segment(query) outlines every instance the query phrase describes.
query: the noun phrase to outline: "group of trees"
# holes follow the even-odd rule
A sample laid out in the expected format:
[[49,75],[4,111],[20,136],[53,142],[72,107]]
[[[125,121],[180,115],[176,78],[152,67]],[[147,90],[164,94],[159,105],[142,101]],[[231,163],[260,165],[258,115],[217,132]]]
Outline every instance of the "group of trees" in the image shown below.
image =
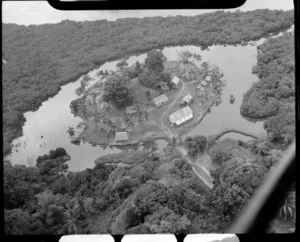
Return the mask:
[[103,100],[107,102],[112,103],[117,107],[119,108],[129,106],[133,104],[133,98],[131,90],[127,87],[126,82],[126,80],[125,80],[120,77],[116,78],[110,79],[110,80],[105,82]]
[[171,78],[170,74],[164,72],[164,62],[166,58],[161,51],[153,50],[147,54],[147,58],[145,59],[145,63],[142,68],[140,63],[136,61],[135,67],[127,73],[125,68],[127,65],[126,59],[122,59],[117,65],[117,67],[120,71],[124,72],[122,77],[113,77],[106,81],[104,86],[104,90],[103,101],[113,103],[116,107],[121,108],[132,105],[134,100],[133,101],[132,90],[128,89],[127,82],[127,78],[131,78],[138,77],[138,79],[144,86],[155,88],[159,88],[164,91],[169,90],[171,86],[170,84]]
[[216,44],[235,44],[245,41],[261,38],[269,33],[278,32],[291,26],[294,21],[293,11],[263,10],[257,10],[246,12],[224,12],[220,11],[191,17],[185,16],[180,16],[163,18],[157,17],[138,19],[123,19],[111,22],[104,20],[85,22],[75,22],[66,20],[56,24],[21,26],[14,24],[3,24],[3,55],[6,61],[3,65],[3,104],[4,152],[8,152],[12,140],[21,134],[21,129],[24,122],[24,112],[38,108],[44,100],[58,93],[61,85],[72,81],[79,76],[100,65],[107,61],[119,58],[123,56],[147,51],[162,46],[192,44],[203,46],[208,46]]
[[[88,219],[91,215],[95,216],[107,211],[113,211],[111,222],[107,221],[108,233],[118,233],[122,232],[135,233],[187,233],[191,227],[197,214],[205,212],[205,208],[202,206],[204,199],[204,192],[201,188],[201,183],[193,174],[187,161],[179,160],[175,163],[171,172],[178,182],[177,186],[166,186],[159,182],[160,177],[157,172],[158,167],[166,161],[166,157],[159,157],[155,153],[139,152],[127,157],[125,153],[102,157],[97,160],[94,168],[78,172],[67,172],[63,162],[68,156],[61,147],[47,155],[38,157],[36,167],[27,167],[23,165],[12,165],[6,161],[4,165],[4,188],[5,234],[49,234],[88,233],[89,225]],[[128,165],[118,166],[113,163],[121,161]]]
[[207,145],[207,139],[205,136],[199,135],[195,135],[197,136],[190,136],[186,137],[185,142],[184,140],[184,145],[187,147],[188,153],[191,157],[195,157],[199,154],[203,153],[206,149]]
[[[158,156],[155,152],[143,151],[117,153],[98,158],[95,162],[95,166],[79,172],[68,172],[66,162],[69,157],[64,149],[60,148],[36,159],[36,167],[27,167],[23,165],[12,165],[8,162],[4,162],[4,190],[5,232],[9,234],[33,234],[86,233],[90,231],[89,220],[112,210],[112,216],[106,223],[106,233],[118,234],[123,233],[176,233],[223,232],[230,225],[259,186],[272,167],[279,162],[282,152],[275,152],[266,140],[260,141],[244,144],[236,143],[235,147],[221,150],[227,157],[221,162],[215,161],[221,157],[216,154],[214,160],[216,167],[212,174],[214,181],[214,188],[208,192],[193,171],[191,165],[184,158],[177,158],[173,163],[172,156],[167,154]],[[203,152],[206,139],[199,137],[195,139],[196,147],[195,152]],[[177,183],[166,185],[160,180],[166,176],[175,179]],[[162,174],[160,170],[163,164],[172,164],[168,172]],[[287,202],[283,205],[290,211],[291,203]],[[221,149],[214,149],[210,152],[219,153]],[[120,162],[124,165],[118,166]],[[285,211],[282,207],[281,213]]]
[[66,163],[69,157],[63,148],[58,148],[47,155],[38,157],[36,161],[36,166],[32,167],[27,167],[23,165],[13,165],[7,161],[4,162],[4,192],[5,196],[4,200],[5,218],[5,233],[10,234],[57,234],[74,233],[78,232],[78,228],[87,217],[92,210],[92,202],[89,195],[94,192],[95,186],[108,178],[111,168],[100,164],[91,169],[76,173],[71,172],[67,172],[68,167]]
[[[269,173],[270,169],[278,162],[279,158],[270,153],[271,147],[267,148],[266,149],[264,154],[258,152],[254,153],[255,148],[259,145],[261,146],[267,141],[261,140],[257,142],[248,143],[247,147],[236,142],[227,140],[228,141],[221,141],[215,145],[209,152],[212,156],[216,169],[211,172],[213,179],[214,187],[205,201],[206,205],[211,204],[211,208],[220,219],[222,225],[230,224],[239,214],[244,207],[255,192],[260,186]],[[231,144],[224,145],[226,142]],[[271,159],[274,160],[270,162]]]
[[170,89],[171,87],[171,77],[169,73],[164,72],[164,62],[166,61],[166,57],[163,55],[161,51],[156,50],[152,50],[147,54],[147,58],[145,60],[145,64],[143,70],[139,75],[138,78],[139,82],[148,87],[161,89],[162,91],[166,91]]
[[254,83],[248,92],[244,95],[243,102],[241,106],[241,113],[244,115],[256,118],[265,118],[264,127],[273,142],[281,144],[285,147],[294,139],[295,135],[295,78],[294,43],[294,35],[291,33],[287,33],[280,37],[276,38],[269,38],[266,43],[258,46],[258,60],[257,65],[253,68],[253,72],[257,74],[260,79],[258,82]]
[[[178,59],[184,64],[186,64],[190,62],[194,59],[196,61],[201,62],[202,60],[202,59],[201,55],[192,53],[189,51],[182,51],[178,53]],[[203,67],[205,68],[205,63]]]

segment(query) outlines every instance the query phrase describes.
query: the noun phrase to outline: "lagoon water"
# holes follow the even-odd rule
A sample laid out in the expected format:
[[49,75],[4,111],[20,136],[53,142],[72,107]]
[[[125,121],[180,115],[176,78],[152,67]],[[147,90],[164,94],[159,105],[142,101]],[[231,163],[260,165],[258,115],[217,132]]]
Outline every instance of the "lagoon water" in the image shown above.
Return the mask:
[[[82,143],[79,145],[72,144],[67,130],[70,126],[74,128],[77,134],[83,129],[77,126],[83,121],[78,117],[74,117],[70,109],[70,102],[79,97],[75,93],[76,88],[80,86],[81,77],[76,81],[61,87],[61,91],[55,96],[45,101],[37,111],[25,113],[26,121],[23,127],[23,136],[13,141],[13,147],[12,152],[7,158],[14,164],[34,165],[37,156],[45,154],[58,147],[63,147],[71,157],[69,164],[69,170],[74,171],[79,171],[84,169],[93,167],[95,159],[106,154],[119,152],[121,150],[116,149],[104,148],[100,146],[93,146],[88,143]],[[264,134],[263,121],[253,122],[240,115],[240,107],[244,93],[251,87],[252,83],[258,81],[258,77],[252,74],[252,67],[257,63],[257,52],[256,48],[257,44],[261,44],[266,39],[262,39],[243,46],[239,45],[235,46],[213,46],[208,49],[204,50],[197,46],[187,46],[165,47],[162,53],[170,60],[177,60],[177,54],[179,51],[186,50],[199,54],[203,57],[203,61],[207,61],[212,64],[216,65],[223,71],[226,82],[222,95],[222,102],[218,107],[213,107],[210,113],[206,115],[200,124],[188,134],[194,135],[198,134],[207,135],[213,135],[225,128],[236,128],[258,134]],[[100,78],[95,74],[100,70],[115,70],[118,60],[105,63],[105,64],[89,73],[92,78],[91,85]],[[233,138],[246,141],[251,138],[229,132],[220,139]],[[131,56],[128,61],[129,66],[137,61],[142,62],[146,59],[146,53],[138,56]],[[235,102],[230,105],[229,98],[230,94],[234,94]]]

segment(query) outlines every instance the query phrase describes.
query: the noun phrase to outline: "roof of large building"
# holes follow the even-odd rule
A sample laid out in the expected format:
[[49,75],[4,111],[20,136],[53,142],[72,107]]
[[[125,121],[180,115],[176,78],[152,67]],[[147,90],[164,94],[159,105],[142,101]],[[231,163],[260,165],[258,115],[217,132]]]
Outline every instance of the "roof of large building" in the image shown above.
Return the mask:
[[168,97],[164,94],[161,95],[154,98],[153,99],[154,103],[157,105],[168,101]]
[[170,115],[170,120],[172,123],[176,123],[176,125],[179,125],[184,122],[192,118],[193,118],[193,113],[192,109],[188,106],[185,107],[175,112]]
[[127,141],[128,140],[128,136],[127,132],[116,132],[115,136],[115,140],[116,142],[121,141]]
[[174,76],[172,80],[172,84],[173,83],[176,85],[178,85],[180,81],[180,79],[176,76]]

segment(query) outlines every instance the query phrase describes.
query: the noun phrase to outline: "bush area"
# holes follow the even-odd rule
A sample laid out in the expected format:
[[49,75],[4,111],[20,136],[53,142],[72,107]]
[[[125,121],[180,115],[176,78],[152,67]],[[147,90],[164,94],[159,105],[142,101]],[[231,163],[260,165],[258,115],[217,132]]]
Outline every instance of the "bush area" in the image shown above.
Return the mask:
[[166,18],[158,17],[139,19],[132,18],[122,19],[112,22],[103,20],[88,22],[75,22],[66,20],[57,24],[31,25],[26,27],[13,24],[3,24],[3,58],[8,62],[3,65],[3,143],[4,153],[8,152],[12,140],[21,135],[21,129],[25,120],[23,113],[30,110],[35,110],[46,100],[57,93],[62,85],[75,80],[79,76],[100,65],[107,61],[165,46],[191,44],[207,47],[216,44],[236,44],[246,41],[258,39],[265,36],[269,33],[275,33],[290,27],[294,23],[293,11],[263,10],[254,10],[256,11],[227,13],[221,11],[190,17],[179,16]]
[[270,38],[263,44],[258,47],[258,60],[257,64],[253,69],[253,73],[256,73],[260,79],[258,82],[254,83],[247,93],[245,93],[241,107],[241,113],[244,115],[256,118],[266,118],[264,126],[272,142],[282,144],[284,148],[293,141],[295,134],[295,71],[294,48],[294,35],[290,33],[287,33],[282,36],[277,38]]
[[[146,152],[122,153],[98,158],[94,168],[78,172],[67,172],[68,167],[66,163],[68,156],[63,148],[58,148],[48,154],[37,158],[37,165],[33,167],[27,167],[23,165],[12,165],[7,160],[4,164],[4,184],[5,234],[60,234],[87,233],[89,228],[88,221],[92,216],[99,216],[106,211],[113,211],[113,215],[106,233],[130,232],[132,230],[139,232],[145,231],[150,232],[182,232],[186,231],[196,213],[202,211],[201,204],[204,195],[198,193],[200,185],[193,177],[190,172],[191,168],[184,160],[178,161],[171,173],[182,182],[174,187],[168,187],[160,183],[156,175],[156,170],[163,162],[170,162],[167,157],[160,157],[153,153]],[[119,166],[115,164],[121,162],[125,165]],[[163,219],[166,224],[160,224]],[[133,201],[128,204],[128,200]]]
[[[33,167],[27,167],[23,165],[11,165],[9,161],[4,161],[4,184],[5,234],[55,234],[96,233],[100,231],[113,234],[136,233],[223,233],[233,221],[255,191],[260,185],[266,175],[280,160],[282,152],[272,149],[268,144],[268,140],[259,140],[255,142],[248,142],[247,148],[235,142],[234,149],[221,151],[226,154],[227,159],[219,163],[212,174],[214,181],[214,187],[209,193],[197,176],[193,173],[191,165],[185,159],[173,157],[167,154],[159,155],[154,152],[143,151],[125,152],[99,157],[95,162],[95,166],[79,172],[68,172],[67,162],[69,157],[63,148],[59,148],[46,155],[37,158],[37,165]],[[93,230],[95,222],[100,220],[108,213],[112,215],[104,220],[97,230]],[[177,181],[173,184],[165,185],[161,180],[168,177]],[[160,174],[159,169],[166,165],[170,166],[170,170]],[[212,153],[218,153],[220,149],[216,148]]]

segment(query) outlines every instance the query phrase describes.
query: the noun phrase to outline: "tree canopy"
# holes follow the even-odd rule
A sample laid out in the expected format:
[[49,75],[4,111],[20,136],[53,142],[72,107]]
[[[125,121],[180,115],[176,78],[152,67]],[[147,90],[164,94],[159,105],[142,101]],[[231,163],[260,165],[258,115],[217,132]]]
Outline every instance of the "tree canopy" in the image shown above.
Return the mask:
[[192,137],[190,136],[186,137],[184,143],[188,150],[189,155],[193,157],[204,152],[206,148],[207,144],[207,139],[205,136],[199,135],[197,135]]
[[252,87],[245,93],[241,107],[241,113],[244,115],[256,118],[265,118],[264,127],[273,142],[283,144],[283,148],[290,144],[295,136],[295,74],[294,51],[294,35],[291,33],[287,33],[282,36],[275,38],[270,38],[263,44],[258,47],[258,60],[257,65],[253,68],[253,72],[257,74],[260,80],[252,85]]
[[105,82],[103,100],[107,102],[112,103],[118,107],[119,108],[128,106],[132,105],[133,101],[132,93],[131,92],[129,88],[125,85],[124,81],[120,78],[116,78],[112,79],[109,79],[111,80]]

